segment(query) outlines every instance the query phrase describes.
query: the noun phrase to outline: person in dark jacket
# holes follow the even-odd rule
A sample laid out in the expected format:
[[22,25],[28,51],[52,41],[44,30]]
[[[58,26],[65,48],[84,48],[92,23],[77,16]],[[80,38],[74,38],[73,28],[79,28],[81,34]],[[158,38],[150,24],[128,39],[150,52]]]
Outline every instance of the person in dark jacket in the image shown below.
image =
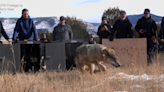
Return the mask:
[[46,43],[50,43],[49,37],[48,39],[45,33],[42,34],[42,39],[40,39],[41,42]]
[[151,17],[150,15],[150,11],[149,9],[145,9],[144,12],[144,16],[138,20],[138,21],[135,27],[136,30],[139,34],[141,38],[147,38],[147,47],[148,61],[149,64],[152,64],[153,60],[153,55],[152,51],[154,44],[154,39],[151,38],[155,38],[156,34],[155,34],[156,32],[154,31],[157,31],[157,26],[155,22]]
[[104,15],[102,18],[102,22],[100,26],[98,28],[97,34],[99,37],[99,43],[102,44],[102,39],[105,38],[109,38],[111,31],[111,25],[107,24],[107,19]]
[[160,31],[158,35],[159,39],[161,39],[162,43],[163,42],[164,36],[164,18],[163,16],[161,23],[161,27]]
[[[0,32],[8,42],[12,42],[11,41],[5,31],[1,22],[0,20]],[[1,34],[0,36],[1,38]]]
[[[35,25],[32,19],[30,18],[29,13],[27,9],[23,9],[22,11],[22,15],[21,18],[18,19],[14,30],[13,36],[12,40],[13,38],[13,41],[16,41],[18,35],[19,41],[29,40],[27,41],[33,41],[33,36],[34,38],[34,40],[38,40],[38,33],[36,29]],[[24,55],[24,60],[28,62],[26,63],[30,62],[30,56],[32,52],[32,45],[30,44],[26,44],[28,45],[21,45],[21,56],[22,58]],[[26,68],[25,71],[28,71],[28,68]]]
[[132,25],[130,21],[126,16],[126,12],[124,11],[120,11],[120,19],[119,19],[114,23],[113,28],[111,32],[111,34],[109,40],[112,41],[113,40],[113,36],[116,30],[117,30],[116,37],[117,38],[133,38],[133,34]]
[[65,22],[65,18],[66,17],[62,16],[60,18],[60,23],[55,27],[54,28],[52,38],[53,36],[53,41],[62,40],[69,40],[73,39],[73,33],[71,28],[70,25],[66,24]]

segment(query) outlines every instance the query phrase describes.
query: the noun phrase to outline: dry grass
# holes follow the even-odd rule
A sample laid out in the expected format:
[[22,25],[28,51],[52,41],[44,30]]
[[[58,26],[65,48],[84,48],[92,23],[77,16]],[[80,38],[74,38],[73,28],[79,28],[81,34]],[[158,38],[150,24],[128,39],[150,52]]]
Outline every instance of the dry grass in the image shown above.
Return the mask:
[[[8,73],[2,74],[0,76],[0,92],[164,92],[164,78],[160,78],[161,75],[164,74],[164,70],[163,55],[159,55],[159,61],[161,62],[156,62],[152,65],[145,67],[137,67],[135,66],[129,67],[111,68],[106,71],[108,72],[102,73],[98,73],[94,75],[96,76],[92,76],[88,73],[87,73],[83,75],[77,70],[70,71],[64,72],[58,72],[52,71],[33,73],[17,73],[13,75],[12,73]],[[148,80],[144,80],[140,79],[136,80],[132,80],[124,77],[125,76],[118,73],[122,73],[121,72],[128,75],[139,76],[144,75],[142,74],[153,75],[154,79]],[[113,79],[112,76],[116,76]]]

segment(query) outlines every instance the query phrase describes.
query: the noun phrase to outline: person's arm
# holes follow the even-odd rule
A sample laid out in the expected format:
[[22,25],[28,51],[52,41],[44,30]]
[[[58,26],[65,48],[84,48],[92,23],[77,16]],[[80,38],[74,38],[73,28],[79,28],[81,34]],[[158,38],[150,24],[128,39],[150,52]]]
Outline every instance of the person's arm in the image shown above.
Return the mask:
[[47,38],[47,43],[51,43],[51,42],[49,38]]
[[162,38],[162,29],[160,29],[160,31],[158,35],[159,38]]
[[129,33],[128,31],[129,35],[129,38],[133,38],[133,31],[131,22],[129,20],[129,31],[128,29]]
[[11,39],[16,40],[17,36],[18,33],[20,28],[19,21],[20,20],[18,20],[14,29],[13,38]]
[[114,24],[112,29],[111,30],[110,38],[113,39],[113,36],[115,32],[117,29],[117,20]]
[[153,27],[154,33],[153,31],[154,35],[155,36],[156,36],[157,26],[154,20],[153,22]]
[[159,38],[162,38],[162,34],[163,26],[163,20],[164,18],[162,18],[161,27],[160,31],[158,35]]
[[0,21],[1,30],[0,28],[1,32],[2,36],[3,35],[6,40],[10,39],[9,38],[5,31],[1,22]]
[[73,39],[73,33],[71,28],[68,24],[69,30],[69,38],[72,39]]
[[139,34],[141,29],[140,26],[140,20],[138,20],[136,26],[135,25],[135,29]]
[[108,34],[111,34],[111,25],[108,25],[107,28],[109,30],[105,30],[110,33]]
[[102,35],[101,26],[98,27],[97,35],[100,36]]
[[56,28],[55,26],[52,34],[53,41],[57,40],[55,38],[56,34],[56,30],[55,32]]
[[34,40],[37,40],[38,42],[38,33],[36,29],[36,27],[32,19],[32,28],[34,35]]

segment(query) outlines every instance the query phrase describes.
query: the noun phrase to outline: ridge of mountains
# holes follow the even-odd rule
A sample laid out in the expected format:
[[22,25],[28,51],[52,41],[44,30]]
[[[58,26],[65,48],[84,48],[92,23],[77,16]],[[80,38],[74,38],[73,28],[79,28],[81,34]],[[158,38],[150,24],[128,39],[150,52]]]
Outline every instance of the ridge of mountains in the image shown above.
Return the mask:
[[[145,14],[141,14],[137,15],[129,15],[127,16],[130,21],[131,21],[132,25],[135,25],[137,23],[138,19],[142,18],[144,15]],[[154,14],[150,14],[151,18],[159,25],[161,23],[162,17],[163,16],[158,16]]]

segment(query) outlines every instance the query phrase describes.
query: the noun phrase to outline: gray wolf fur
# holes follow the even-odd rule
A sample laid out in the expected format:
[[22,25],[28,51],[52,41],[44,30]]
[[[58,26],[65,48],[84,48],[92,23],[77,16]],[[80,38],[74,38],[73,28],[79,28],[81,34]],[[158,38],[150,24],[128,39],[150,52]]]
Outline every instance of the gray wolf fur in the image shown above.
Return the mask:
[[[76,49],[76,53],[75,62],[76,66],[79,68],[82,73],[84,73],[85,70],[89,70],[91,75],[93,75],[95,72],[106,71],[106,66],[102,63],[106,63],[110,64],[109,63],[115,66],[115,67],[119,67],[120,65],[120,64],[117,58],[116,52],[112,49],[106,47],[100,44],[84,44],[80,46]],[[95,70],[97,65],[98,69],[99,70]]]

